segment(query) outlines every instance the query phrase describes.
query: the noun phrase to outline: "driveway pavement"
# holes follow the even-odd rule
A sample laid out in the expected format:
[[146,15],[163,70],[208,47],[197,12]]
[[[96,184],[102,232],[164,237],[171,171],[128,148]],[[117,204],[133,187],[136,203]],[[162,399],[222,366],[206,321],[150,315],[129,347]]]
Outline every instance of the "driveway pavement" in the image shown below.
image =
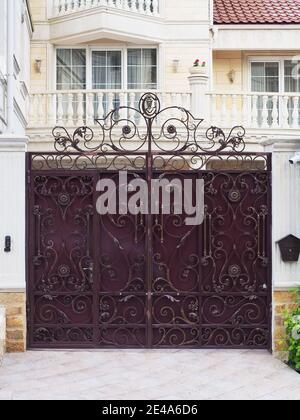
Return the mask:
[[300,376],[296,373],[264,351],[230,351],[192,350],[190,351],[137,351],[61,352],[28,352],[24,354],[9,354],[5,356],[3,365],[0,369],[0,399],[27,400],[49,399],[54,400],[60,399],[101,400],[117,399],[121,400],[134,399],[179,399],[183,400],[232,399],[268,399],[300,400]]

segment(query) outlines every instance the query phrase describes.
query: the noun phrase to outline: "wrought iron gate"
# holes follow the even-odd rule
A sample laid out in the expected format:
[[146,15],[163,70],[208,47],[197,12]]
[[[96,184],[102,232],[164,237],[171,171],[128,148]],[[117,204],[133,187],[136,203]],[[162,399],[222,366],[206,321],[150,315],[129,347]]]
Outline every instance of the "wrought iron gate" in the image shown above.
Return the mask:
[[[62,126],[54,129],[55,153],[29,153],[27,158],[28,184],[28,273],[27,277],[28,343],[29,348],[160,348],[164,347],[201,348],[268,348],[271,340],[271,159],[269,154],[245,153],[244,128],[234,127],[228,136],[215,126],[203,133],[200,120],[195,120],[188,111],[177,107],[161,109],[159,99],[150,92],[141,98],[138,109],[123,107],[113,111],[101,122],[95,133],[88,127],[80,127],[71,137]],[[117,179],[120,170],[127,170],[130,178],[143,178],[149,184],[153,178],[168,178],[174,175],[182,179],[205,179],[205,220],[201,226],[185,226],[185,215],[112,215],[100,216],[96,211],[96,186],[101,177]]]

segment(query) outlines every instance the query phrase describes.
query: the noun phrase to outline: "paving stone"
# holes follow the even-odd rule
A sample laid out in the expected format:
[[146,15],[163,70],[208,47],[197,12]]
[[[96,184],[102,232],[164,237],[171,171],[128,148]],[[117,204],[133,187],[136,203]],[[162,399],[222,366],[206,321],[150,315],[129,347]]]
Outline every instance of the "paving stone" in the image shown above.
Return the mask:
[[128,351],[94,351],[28,352],[24,354],[6,354],[0,373],[0,400],[64,400],[69,399],[76,400],[135,399],[174,400],[178,399],[191,400],[206,400],[213,399],[228,400],[277,399],[296,400],[300,398],[300,376],[268,353],[263,351],[202,350],[172,351],[141,351],[132,350]]

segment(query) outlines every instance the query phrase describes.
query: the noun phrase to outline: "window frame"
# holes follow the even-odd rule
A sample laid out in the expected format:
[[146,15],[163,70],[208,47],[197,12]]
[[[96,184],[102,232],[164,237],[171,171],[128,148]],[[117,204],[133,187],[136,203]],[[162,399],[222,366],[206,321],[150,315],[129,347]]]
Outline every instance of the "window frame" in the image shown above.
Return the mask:
[[148,49],[149,50],[155,50],[156,52],[156,88],[152,89],[150,89],[154,91],[158,89],[159,83],[158,79],[159,77],[159,52],[157,48],[152,47],[148,47],[146,48],[142,46],[128,46],[126,53],[127,58],[126,69],[127,76],[126,79],[126,85],[128,90],[150,90],[148,89],[150,88],[138,89],[129,89],[128,86],[128,54],[129,50],[136,50],[143,51]]
[[87,49],[85,48],[74,46],[71,47],[67,46],[60,46],[55,48],[55,68],[54,77],[55,81],[54,82],[55,86],[55,90],[58,91],[57,86],[57,67],[58,69],[57,52],[59,50],[65,49],[74,50],[82,50],[86,52],[86,63],[85,67],[86,71],[85,78],[85,83],[86,87],[85,90],[89,89],[88,88],[88,85],[87,74],[88,76],[87,67],[88,58],[87,53]]
[[[283,94],[287,93],[290,95],[296,94],[300,95],[300,92],[286,92],[284,88],[285,86],[285,61],[291,61],[295,55],[295,54],[289,56],[254,56],[248,57],[248,79],[247,83],[248,91],[252,93],[262,94],[265,93],[269,93],[270,95],[275,94]],[[279,63],[279,92],[256,92],[252,91],[252,78],[251,65],[256,62],[271,63]]]
[[[57,90],[57,50],[62,49],[71,49],[86,50],[86,91],[92,90],[92,51],[121,51],[121,55],[122,65],[121,67],[122,71],[121,79],[122,83],[121,91],[127,91],[129,90],[134,91],[139,89],[128,89],[128,49],[155,49],[157,56],[157,85],[156,89],[153,89],[154,92],[160,89],[162,77],[161,74],[163,73],[160,65],[161,61],[160,46],[158,45],[145,45],[127,44],[113,45],[113,46],[102,44],[104,45],[98,44],[100,45],[91,45],[84,47],[78,46],[60,45],[55,47],[54,56],[55,54],[54,65],[55,69],[54,74],[54,89]],[[102,89],[96,89],[100,91]]]

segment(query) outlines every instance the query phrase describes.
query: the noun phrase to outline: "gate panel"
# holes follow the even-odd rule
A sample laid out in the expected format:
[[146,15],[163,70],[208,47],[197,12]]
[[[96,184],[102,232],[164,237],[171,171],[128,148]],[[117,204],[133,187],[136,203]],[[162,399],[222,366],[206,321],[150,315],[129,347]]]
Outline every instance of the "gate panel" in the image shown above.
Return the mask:
[[[99,180],[103,178],[112,180],[118,188],[116,196],[117,200],[117,214],[97,215],[99,225],[97,234],[98,240],[96,255],[99,272],[96,280],[98,312],[99,335],[97,339],[97,345],[104,347],[144,347],[149,346],[147,335],[148,331],[147,326],[148,322],[147,313],[147,272],[146,268],[148,263],[146,252],[146,217],[140,214],[136,215],[127,214],[119,214],[119,194],[120,190],[119,179],[119,173],[106,173],[99,175]],[[128,183],[138,178],[145,180],[145,173],[129,173],[128,178]],[[127,191],[129,200],[133,194]]]
[[[152,216],[153,275],[152,282],[152,313],[153,347],[200,347],[200,337],[199,324],[201,268],[200,259],[202,245],[200,235],[201,226],[186,226],[185,221],[187,214],[178,215],[174,214],[174,203],[175,193],[170,191],[171,215],[163,215],[161,202],[161,215]],[[163,173],[154,173],[154,179],[171,181],[175,178],[183,184],[187,179],[193,182],[194,193],[195,195],[195,182],[198,177],[198,173],[182,173],[174,171]]]
[[224,346],[267,347],[269,340],[270,303],[268,298],[271,292],[269,251],[268,247],[271,222],[269,210],[269,190],[270,180],[268,172],[229,172],[224,173],[220,172],[208,172],[204,174],[205,188],[206,216],[203,227],[204,244],[202,293],[203,299],[201,311],[203,346]]
[[93,344],[93,311],[94,291],[90,268],[93,262],[92,234],[94,213],[93,202],[93,178],[90,174],[55,176],[44,174],[35,174],[31,181],[31,205],[29,210],[32,218],[30,249],[30,264],[31,268],[29,288],[30,310],[28,314],[30,319],[29,326],[29,346],[34,347],[70,347],[83,345],[88,346]]

